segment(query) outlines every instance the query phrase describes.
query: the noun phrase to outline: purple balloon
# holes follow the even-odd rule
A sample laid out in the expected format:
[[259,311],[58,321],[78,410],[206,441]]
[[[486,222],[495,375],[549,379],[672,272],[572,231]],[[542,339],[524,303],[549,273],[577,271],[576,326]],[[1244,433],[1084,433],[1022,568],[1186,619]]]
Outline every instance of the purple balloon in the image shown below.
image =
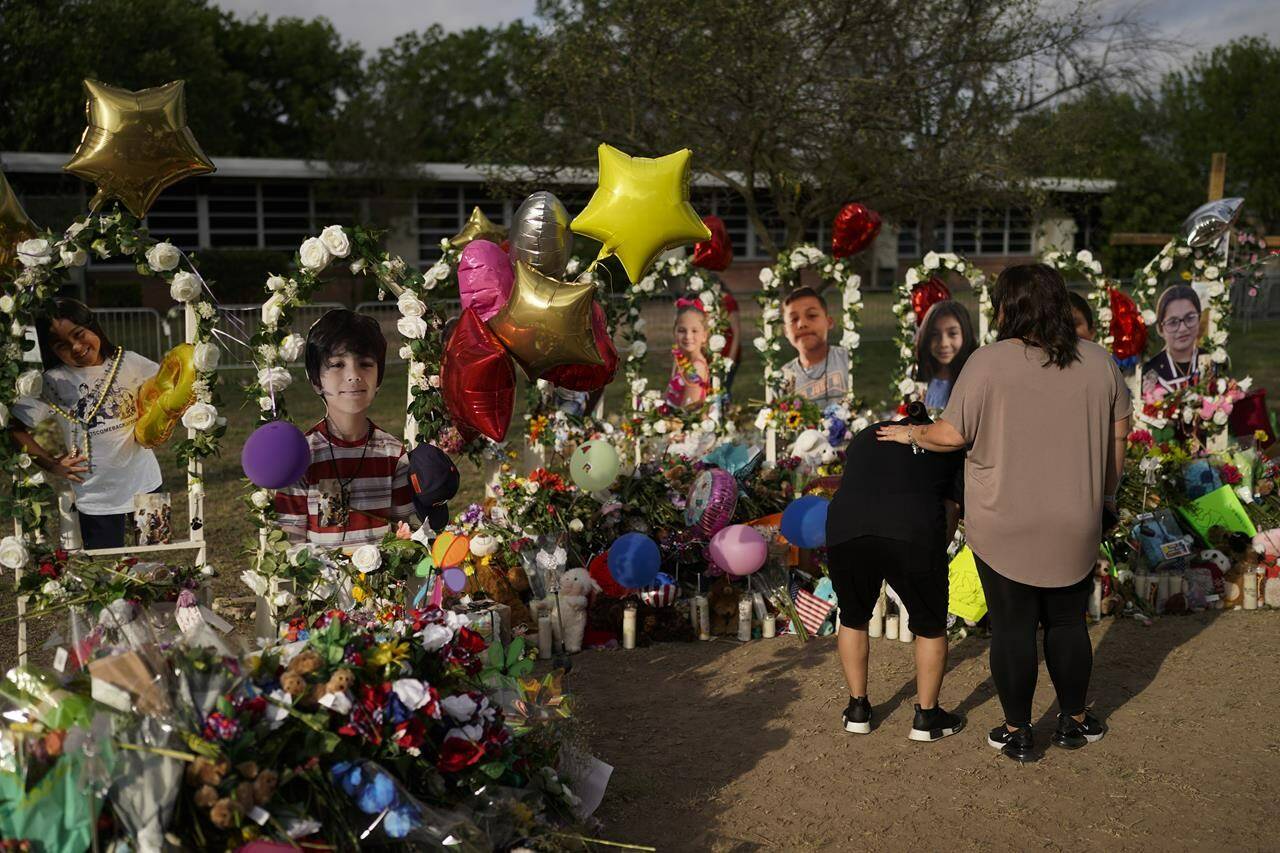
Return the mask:
[[513,289],[514,274],[511,260],[505,251],[493,242],[475,239],[465,247],[460,256],[457,275],[462,309],[473,308],[485,322],[493,317],[507,302]]
[[305,476],[311,460],[308,442],[301,430],[288,421],[273,421],[258,428],[247,438],[242,451],[242,467],[249,480],[261,488],[278,489],[294,484]]
[[446,587],[451,591],[455,593],[462,592],[466,586],[467,580],[465,572],[461,569],[453,567],[444,570],[442,574],[442,579]]
[[767,557],[768,548],[765,538],[753,528],[747,525],[738,524],[729,526],[715,534],[709,542],[709,553],[714,564],[729,574],[737,576],[749,575],[759,570],[764,564]]

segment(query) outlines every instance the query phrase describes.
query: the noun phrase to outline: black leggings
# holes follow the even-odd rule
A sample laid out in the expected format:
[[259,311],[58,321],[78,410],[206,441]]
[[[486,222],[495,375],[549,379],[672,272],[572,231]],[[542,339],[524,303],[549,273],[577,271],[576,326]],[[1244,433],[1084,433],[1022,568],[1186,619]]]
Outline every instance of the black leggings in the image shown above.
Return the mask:
[[978,571],[990,613],[991,632],[990,665],[1007,724],[1014,726],[1030,726],[1033,698],[1038,674],[1037,627],[1043,626],[1046,665],[1057,694],[1060,713],[1075,715],[1084,712],[1092,665],[1092,649],[1086,622],[1086,611],[1093,584],[1091,574],[1069,587],[1051,588],[1033,587],[1004,577],[975,554]]

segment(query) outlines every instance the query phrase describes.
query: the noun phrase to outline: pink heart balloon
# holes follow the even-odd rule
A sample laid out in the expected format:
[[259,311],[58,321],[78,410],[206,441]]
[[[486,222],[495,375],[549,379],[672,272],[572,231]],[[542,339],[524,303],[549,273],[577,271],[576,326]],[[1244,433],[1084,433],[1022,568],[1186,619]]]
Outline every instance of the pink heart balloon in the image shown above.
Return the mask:
[[458,274],[460,297],[463,309],[472,308],[486,321],[493,317],[508,301],[513,287],[514,273],[510,258],[502,248],[493,242],[475,239],[465,247],[459,259]]

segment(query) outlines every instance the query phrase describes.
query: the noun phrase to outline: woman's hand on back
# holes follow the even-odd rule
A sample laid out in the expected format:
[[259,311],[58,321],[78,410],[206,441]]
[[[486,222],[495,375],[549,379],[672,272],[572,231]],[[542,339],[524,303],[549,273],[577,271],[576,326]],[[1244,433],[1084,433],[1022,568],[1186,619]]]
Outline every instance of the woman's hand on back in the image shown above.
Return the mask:
[[911,427],[907,425],[886,425],[877,429],[877,440],[902,444],[910,444],[910,438],[909,434]]
[[82,484],[84,480],[83,475],[89,473],[88,458],[82,454],[73,454],[69,453],[55,459],[53,464],[49,467],[49,471],[57,476],[62,477],[72,482]]

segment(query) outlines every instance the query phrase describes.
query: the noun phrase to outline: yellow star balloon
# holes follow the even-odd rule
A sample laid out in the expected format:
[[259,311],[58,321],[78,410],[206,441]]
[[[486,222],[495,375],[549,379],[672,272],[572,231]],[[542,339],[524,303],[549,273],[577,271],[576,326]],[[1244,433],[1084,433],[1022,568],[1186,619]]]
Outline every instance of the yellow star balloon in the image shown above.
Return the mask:
[[507,303],[488,322],[489,327],[505,346],[530,379],[537,379],[554,367],[570,364],[603,365],[603,360],[596,345],[590,321],[595,292],[594,285],[562,282],[544,275],[523,262],[517,262],[513,290]]
[[481,239],[488,240],[495,243],[500,243],[507,237],[508,229],[492,222],[477,205],[473,210],[468,220],[460,232],[448,240],[451,246],[458,249],[462,249],[474,240]]
[[155,88],[132,91],[85,79],[84,86],[87,94],[86,113],[88,123],[76,152],[62,169],[96,184],[98,190],[90,203],[90,210],[98,210],[108,198],[117,198],[138,218],[143,218],[160,193],[169,186],[188,177],[211,173],[216,169],[203,152],[186,123],[184,82],[180,80]]
[[37,227],[27,214],[14,193],[3,172],[0,170],[0,273],[6,272],[16,267],[17,256],[16,247],[19,242],[35,237],[38,232]]
[[684,149],[655,159],[630,156],[606,143],[598,148],[599,166],[598,187],[586,207],[571,223],[572,230],[598,240],[603,244],[598,260],[616,254],[633,283],[639,280],[656,257],[665,249],[710,239],[710,231],[689,203],[690,149]]

